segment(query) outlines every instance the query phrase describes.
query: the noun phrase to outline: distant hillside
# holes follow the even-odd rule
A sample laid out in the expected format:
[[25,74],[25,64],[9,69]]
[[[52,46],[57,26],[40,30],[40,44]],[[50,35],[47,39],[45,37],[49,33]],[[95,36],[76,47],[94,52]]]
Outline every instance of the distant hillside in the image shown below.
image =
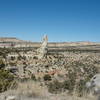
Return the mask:
[[[93,42],[85,41],[81,41],[77,42],[49,42],[49,44],[52,44],[61,46],[68,45],[66,46],[71,46],[84,45],[91,45],[100,44],[100,43]],[[15,37],[0,37],[0,42],[27,42],[28,44],[29,41],[22,40]],[[30,42],[33,43],[41,43],[39,42]]]
[[0,37],[0,42],[27,42],[22,40],[21,40],[14,37]]
[[[60,51],[65,50],[65,51],[71,49],[72,50],[73,49],[77,50],[75,49],[80,49],[78,50],[83,49],[81,50],[86,49],[92,50],[90,49],[95,50],[100,50],[100,43],[85,41],[86,42],[82,41],[78,41],[80,42],[49,42],[48,44],[48,48],[51,50],[62,50]],[[39,42],[31,42],[19,39],[18,39],[14,37],[0,37],[0,47],[11,47],[13,43],[13,47],[32,47],[36,48],[40,47],[41,43]]]

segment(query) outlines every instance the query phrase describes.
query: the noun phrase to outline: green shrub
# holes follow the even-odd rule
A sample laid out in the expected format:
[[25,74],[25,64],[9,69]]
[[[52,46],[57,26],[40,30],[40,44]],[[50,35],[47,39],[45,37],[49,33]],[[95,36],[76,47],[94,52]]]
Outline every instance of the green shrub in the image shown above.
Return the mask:
[[51,93],[56,93],[54,94],[60,93],[63,89],[63,84],[60,82],[56,80],[54,81],[49,83],[48,86],[48,91]]
[[34,74],[31,74],[31,79],[35,81],[36,81],[36,78]]
[[50,75],[46,74],[44,77],[44,81],[51,81],[52,80]]
[[1,58],[0,61],[0,69],[4,68],[5,66],[5,64],[3,60]]
[[78,94],[78,96],[83,96],[86,89],[86,80],[80,80],[78,84],[77,85],[77,89],[76,90]]
[[0,92],[4,92],[5,91],[12,86],[12,83],[14,83],[14,79],[13,75],[11,75],[9,71],[1,70],[0,71]]

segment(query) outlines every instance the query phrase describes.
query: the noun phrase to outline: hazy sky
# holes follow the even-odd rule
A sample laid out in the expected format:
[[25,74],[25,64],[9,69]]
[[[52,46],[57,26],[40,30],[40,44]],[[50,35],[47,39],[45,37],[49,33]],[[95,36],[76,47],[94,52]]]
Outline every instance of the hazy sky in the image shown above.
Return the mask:
[[21,39],[35,41],[41,41],[41,36],[44,36],[42,35],[47,34],[49,38],[49,41],[56,41],[60,42],[71,41],[89,41],[100,42],[100,0],[0,0],[0,37],[8,37],[6,36],[13,37],[17,37]]

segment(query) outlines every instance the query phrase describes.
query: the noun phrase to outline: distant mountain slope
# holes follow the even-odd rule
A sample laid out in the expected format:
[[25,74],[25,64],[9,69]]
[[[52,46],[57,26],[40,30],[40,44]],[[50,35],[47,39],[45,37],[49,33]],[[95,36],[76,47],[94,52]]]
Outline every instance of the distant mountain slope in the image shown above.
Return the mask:
[[21,40],[14,37],[0,37],[0,42],[26,42],[28,41]]
[[[76,42],[49,42],[48,45],[50,47],[60,47],[73,46],[82,46],[95,45],[100,45],[100,43],[95,42],[83,41],[80,41]],[[29,41],[31,42],[23,40],[19,39],[18,39],[15,37],[0,37],[0,42],[3,43],[1,42],[8,43],[14,43],[12,42],[19,43],[24,43],[22,44],[27,43],[27,45],[30,44],[37,47],[40,46],[40,42],[33,42]]]

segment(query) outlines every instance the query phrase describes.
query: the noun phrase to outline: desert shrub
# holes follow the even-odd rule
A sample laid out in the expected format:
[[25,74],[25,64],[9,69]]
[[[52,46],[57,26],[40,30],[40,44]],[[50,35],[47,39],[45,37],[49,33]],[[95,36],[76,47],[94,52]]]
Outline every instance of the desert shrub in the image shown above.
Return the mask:
[[13,75],[11,75],[9,71],[6,71],[2,69],[1,71],[0,69],[0,92],[6,91],[6,90],[12,86],[12,83],[14,83],[14,79]]
[[20,56],[19,55],[17,59],[20,60],[23,58]]
[[34,74],[31,74],[31,79],[35,81],[36,81],[36,78]]
[[1,58],[0,61],[0,69],[4,68],[5,66],[5,64],[3,60]]
[[74,89],[76,81],[76,73],[74,72],[70,72],[70,70],[67,76],[67,79],[63,82],[63,86],[64,90],[68,90],[70,94]]
[[48,86],[48,91],[51,93],[55,93],[56,94],[61,92],[62,90],[63,92],[63,84],[60,82],[56,80],[54,81],[49,83]]
[[11,60],[15,60],[15,57],[11,56]]
[[74,89],[74,85],[75,86],[74,80],[67,80],[63,82],[63,86],[64,90],[68,90],[70,94]]
[[88,81],[84,80],[80,80],[79,83],[78,83],[76,88],[78,88],[76,90],[78,94],[78,96],[84,96],[84,92],[86,92],[86,82]]
[[23,56],[23,59],[26,60],[26,58],[27,57]]
[[51,81],[52,80],[50,75],[46,74],[44,77],[44,81]]

